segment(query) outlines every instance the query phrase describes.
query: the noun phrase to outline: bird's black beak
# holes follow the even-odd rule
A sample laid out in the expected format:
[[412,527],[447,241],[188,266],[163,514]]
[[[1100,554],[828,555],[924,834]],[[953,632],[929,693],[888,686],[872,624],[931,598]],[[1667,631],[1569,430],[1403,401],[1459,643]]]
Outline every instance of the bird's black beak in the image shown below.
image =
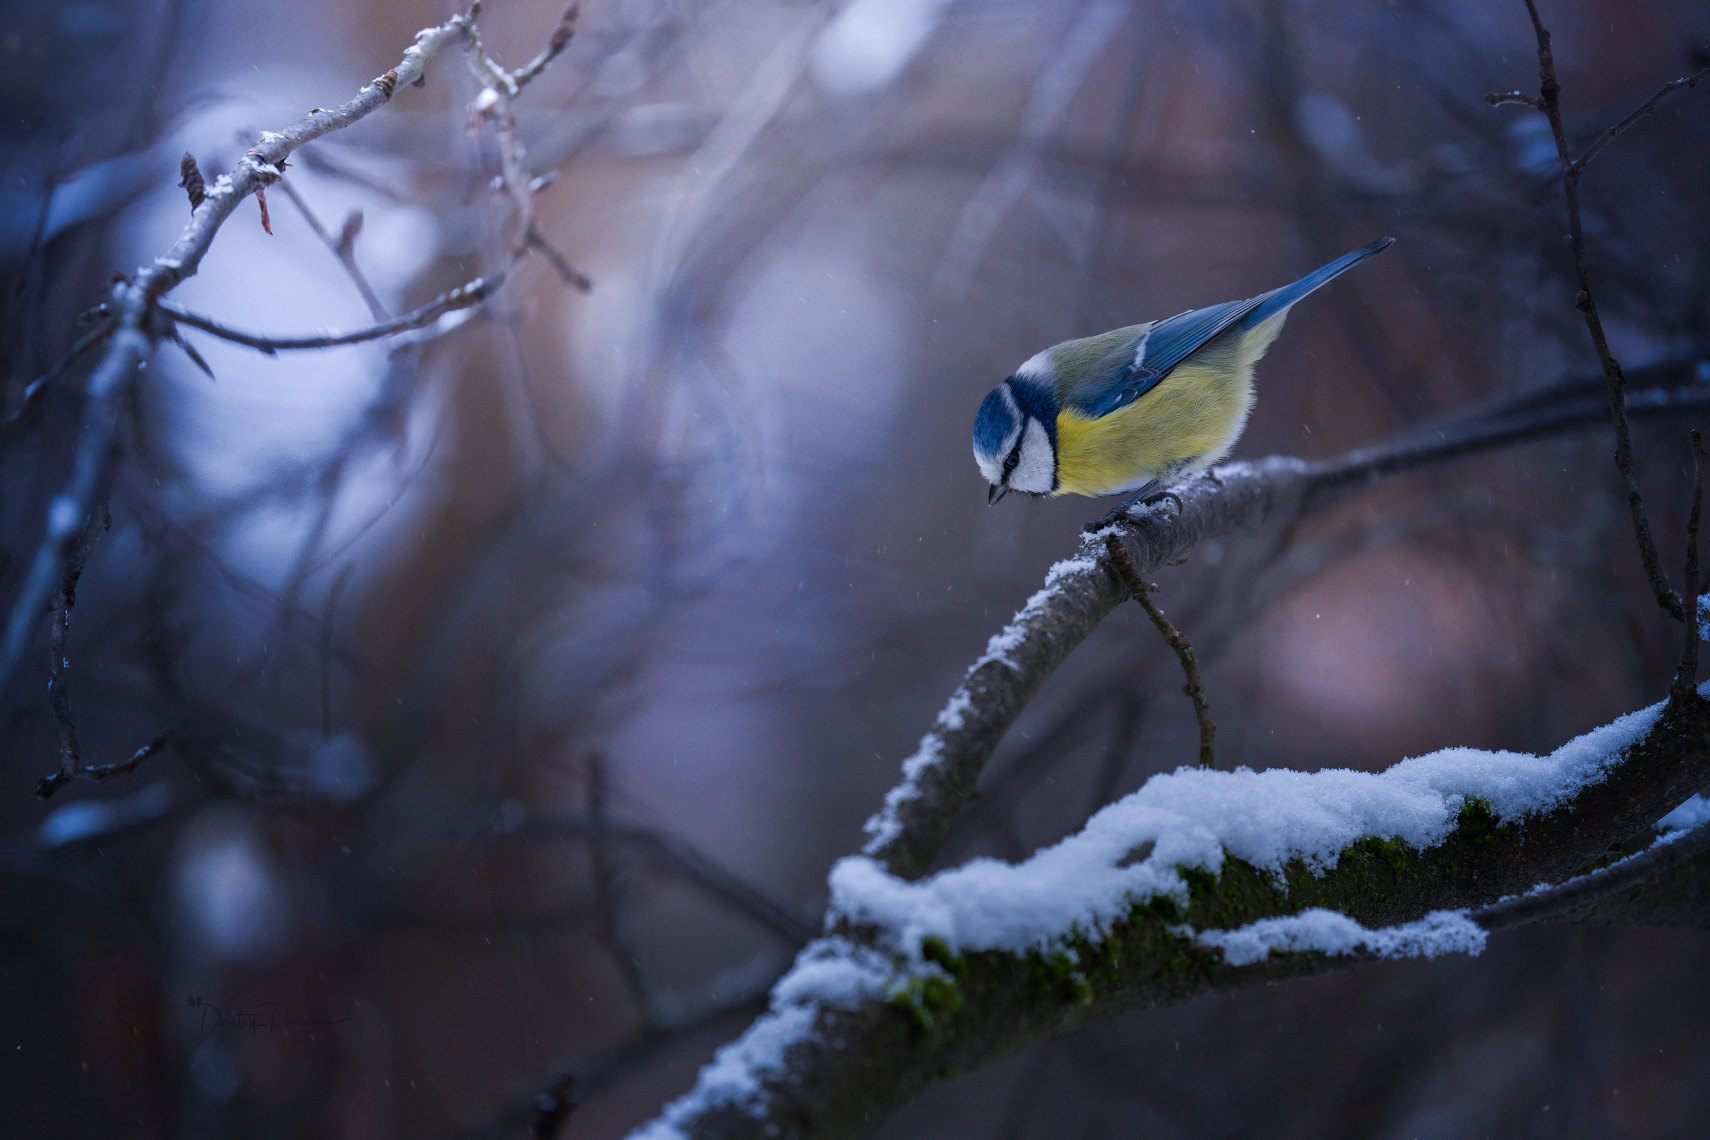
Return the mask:
[[1004,497],[1010,489],[1007,484],[994,484],[989,488],[988,497],[988,505],[994,505]]

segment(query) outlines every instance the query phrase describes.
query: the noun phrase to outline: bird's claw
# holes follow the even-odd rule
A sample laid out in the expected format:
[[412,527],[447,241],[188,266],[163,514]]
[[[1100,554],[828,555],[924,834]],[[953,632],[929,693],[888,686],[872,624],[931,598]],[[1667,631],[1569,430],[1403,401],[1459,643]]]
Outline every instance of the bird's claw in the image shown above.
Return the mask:
[[1083,534],[1095,533],[1128,517],[1134,508],[1148,506],[1169,499],[1174,501],[1178,514],[1185,512],[1185,506],[1177,493],[1168,489],[1158,491],[1133,502],[1125,501],[1103,516],[1098,519],[1083,525],[1081,529]]

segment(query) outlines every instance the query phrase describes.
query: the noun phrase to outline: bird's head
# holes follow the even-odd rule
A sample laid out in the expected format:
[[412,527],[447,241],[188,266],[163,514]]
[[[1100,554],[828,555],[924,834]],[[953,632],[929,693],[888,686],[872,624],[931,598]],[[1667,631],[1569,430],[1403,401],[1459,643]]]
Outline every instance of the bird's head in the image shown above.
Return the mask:
[[1028,373],[1036,358],[989,393],[978,411],[973,431],[973,448],[978,467],[991,485],[988,501],[994,504],[1012,489],[1037,496],[1051,493],[1057,486],[1057,400],[1040,368]]

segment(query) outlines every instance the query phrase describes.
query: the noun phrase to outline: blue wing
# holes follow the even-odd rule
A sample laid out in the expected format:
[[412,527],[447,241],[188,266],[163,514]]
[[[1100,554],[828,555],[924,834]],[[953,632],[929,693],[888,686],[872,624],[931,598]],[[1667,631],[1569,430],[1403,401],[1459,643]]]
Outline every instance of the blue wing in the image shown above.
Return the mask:
[[1132,360],[1114,372],[1107,385],[1093,397],[1071,400],[1076,409],[1096,419],[1128,406],[1154,388],[1182,361],[1233,326],[1251,328],[1279,313],[1349,269],[1389,247],[1396,239],[1382,238],[1341,257],[1293,283],[1251,299],[1229,302],[1187,312],[1155,323],[1144,338],[1144,351],[1136,365]]
[[1157,322],[1144,337],[1128,360],[1112,374],[1108,382],[1094,395],[1070,400],[1076,409],[1093,418],[1102,417],[1129,405],[1154,388],[1181,361],[1245,316],[1272,294],[1257,298],[1227,303],[1185,313]]

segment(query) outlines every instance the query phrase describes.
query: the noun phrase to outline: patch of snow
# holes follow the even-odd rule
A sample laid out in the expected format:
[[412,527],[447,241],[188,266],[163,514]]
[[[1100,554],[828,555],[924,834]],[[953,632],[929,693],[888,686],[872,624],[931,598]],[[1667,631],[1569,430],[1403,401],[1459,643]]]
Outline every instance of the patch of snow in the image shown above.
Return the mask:
[[862,852],[871,856],[896,839],[902,826],[896,814],[901,805],[920,796],[920,777],[942,759],[944,734],[965,728],[969,715],[978,711],[967,679],[988,663],[998,661],[1019,675],[1023,669],[1007,655],[1027,640],[1030,632],[1027,624],[1044,612],[1061,590],[1063,579],[1094,570],[1098,564],[1095,555],[1084,554],[1055,563],[1046,574],[1044,586],[1034,594],[1001,632],[989,639],[985,652],[969,669],[965,678],[938,715],[932,731],[922,737],[916,751],[901,765],[904,779],[887,793],[883,808],[867,820],[862,831],[868,837]]
[[1322,908],[1311,908],[1297,915],[1265,919],[1234,930],[1201,932],[1195,939],[1201,944],[1222,948],[1226,962],[1237,967],[1265,960],[1271,951],[1286,952],[1318,951],[1330,955],[1346,955],[1362,949],[1381,958],[1433,957],[1449,953],[1479,954],[1484,947],[1488,932],[1469,918],[1467,910],[1434,912],[1415,922],[1374,930],[1366,928],[1348,916]]
[[[866,855],[845,857],[830,872],[832,909],[855,922],[881,927],[890,948],[914,958],[924,938],[936,935],[957,950],[1043,950],[1062,943],[1075,931],[1097,936],[1142,900],[1165,895],[1185,904],[1190,896],[1178,866],[1219,872],[1230,855],[1278,876],[1296,858],[1317,874],[1334,867],[1341,851],[1364,837],[1388,838],[1421,850],[1438,844],[1452,832],[1469,797],[1482,798],[1498,820],[1517,820],[1551,808],[1597,780],[1656,722],[1661,702],[1572,740],[1548,756],[1454,748],[1403,761],[1380,773],[1333,770],[1316,772],[1185,769],[1151,778],[1141,789],[1096,814],[1082,831],[1016,865],[984,857],[916,882],[898,879]],[[1150,843],[1145,859],[1131,858]]]
[[721,1048],[699,1074],[694,1089],[667,1107],[661,1117],[631,1135],[636,1140],[679,1140],[683,1134],[678,1124],[718,1105],[746,1105],[758,1112],[762,1079],[783,1071],[788,1048],[809,1037],[821,1009],[855,1009],[863,1000],[886,994],[893,986],[896,972],[888,959],[874,951],[841,938],[827,938],[814,943],[803,951],[791,971],[773,987],[770,1011],[755,1022],[738,1040]]
[[1657,821],[1655,826],[1657,831],[1667,833],[1688,831],[1710,821],[1710,801],[1700,793],[1692,796],[1672,811]]

